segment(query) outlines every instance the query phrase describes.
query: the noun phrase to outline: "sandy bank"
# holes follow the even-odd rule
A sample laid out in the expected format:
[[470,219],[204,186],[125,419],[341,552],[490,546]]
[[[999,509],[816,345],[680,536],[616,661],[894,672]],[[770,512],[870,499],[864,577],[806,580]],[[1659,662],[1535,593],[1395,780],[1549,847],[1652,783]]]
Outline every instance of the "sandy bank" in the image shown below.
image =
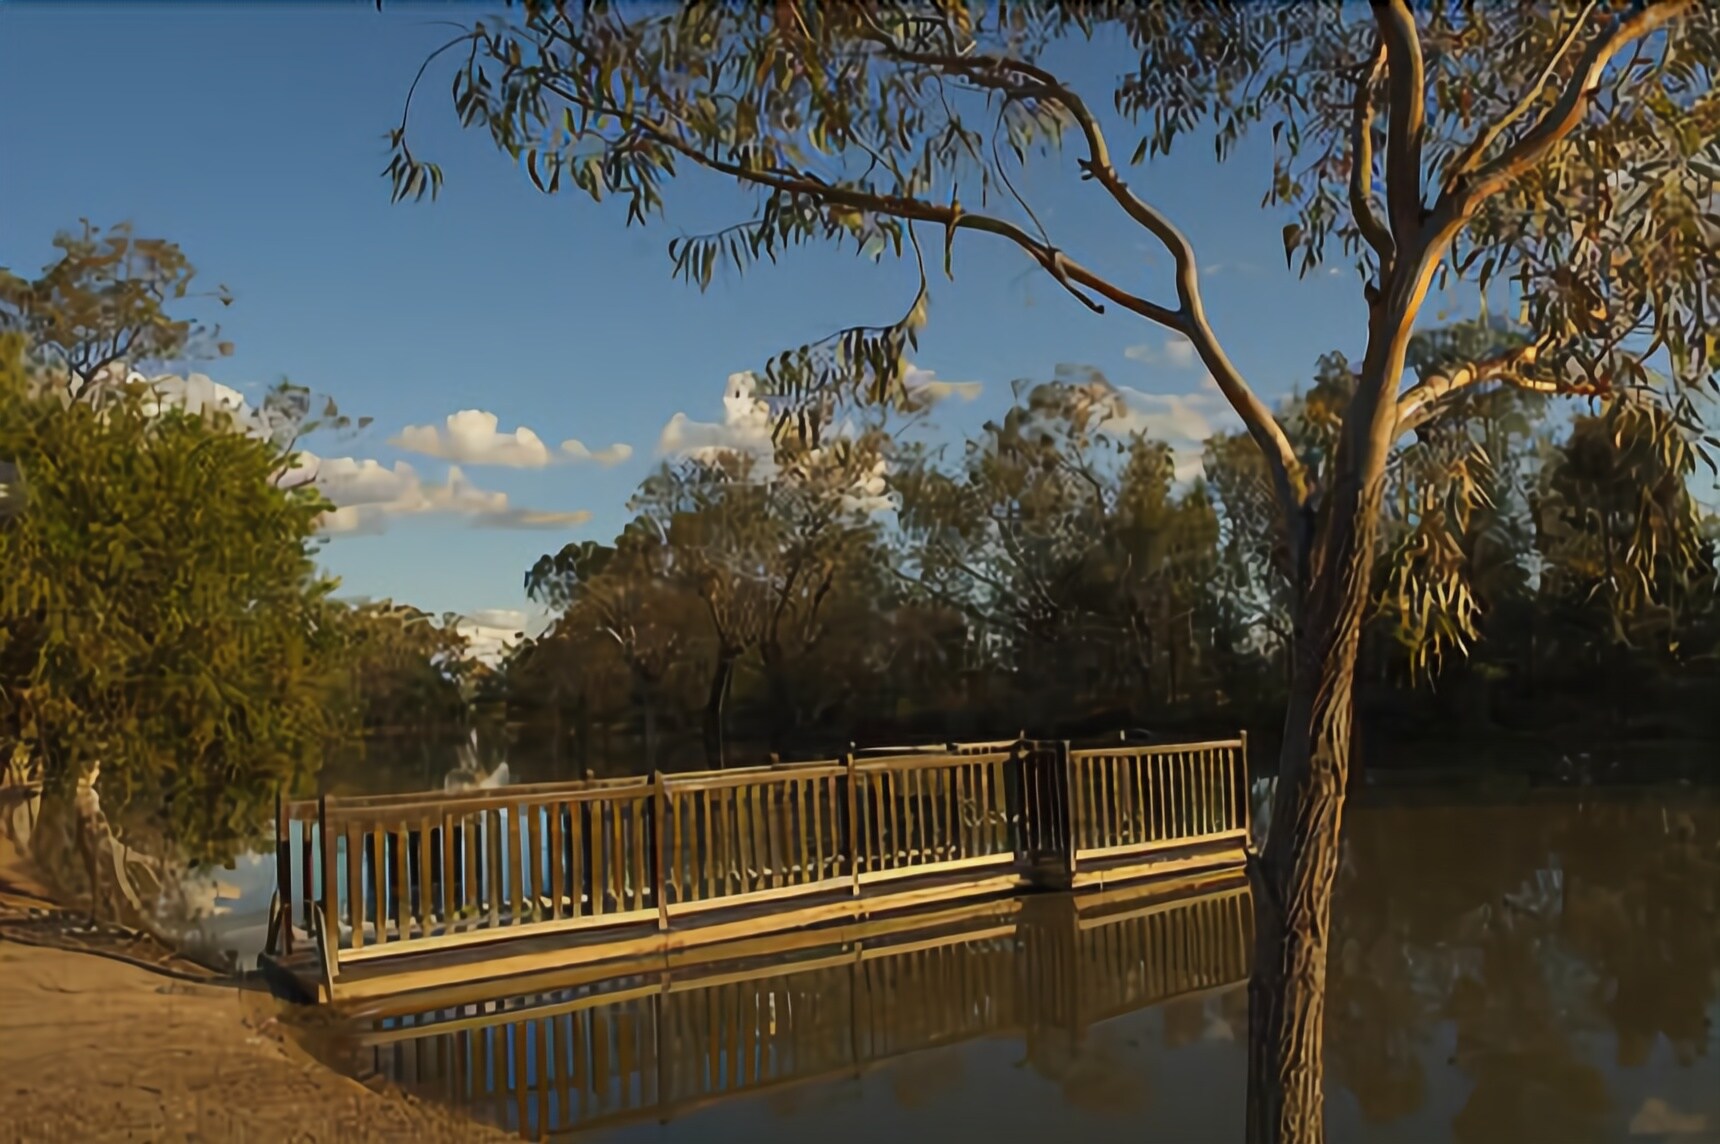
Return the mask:
[[503,1140],[512,1138],[391,1091],[376,1092],[315,1063],[274,1024],[275,1002],[263,995],[224,986],[189,984],[94,955],[26,946],[0,939],[0,1141],[212,1141]]

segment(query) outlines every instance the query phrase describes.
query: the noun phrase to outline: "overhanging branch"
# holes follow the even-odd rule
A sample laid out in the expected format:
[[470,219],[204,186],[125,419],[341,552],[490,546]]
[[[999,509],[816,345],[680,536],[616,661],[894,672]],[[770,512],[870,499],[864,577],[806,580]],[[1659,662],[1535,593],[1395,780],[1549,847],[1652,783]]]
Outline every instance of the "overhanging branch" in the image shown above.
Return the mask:
[[1390,278],[1396,248],[1391,230],[1378,215],[1373,194],[1373,125],[1377,112],[1376,87],[1384,70],[1384,40],[1376,37],[1372,51],[1358,82],[1351,129],[1351,168],[1349,184],[1349,201],[1358,229],[1380,260],[1380,281],[1382,285]]
[[1548,347],[1548,341],[1543,339],[1425,377],[1402,393],[1397,402],[1397,435],[1419,428],[1437,413],[1440,403],[1461,391],[1484,383],[1498,382],[1529,391],[1561,396],[1602,396],[1611,390],[1605,381],[1575,381],[1533,372],[1538,360]]
[[1388,130],[1385,174],[1389,223],[1398,249],[1409,250],[1421,228],[1423,208],[1421,167],[1426,130],[1426,76],[1419,35],[1405,0],[1371,0],[1386,61],[1388,96]]
[[1693,11],[1696,0],[1661,0],[1615,14],[1608,22],[1607,27],[1590,42],[1554,106],[1500,155],[1476,166],[1472,172],[1456,172],[1441,201],[1449,199],[1452,210],[1459,215],[1466,214],[1527,171],[1578,127],[1589,107],[1607,67],[1623,48]]
[[1298,456],[1269,407],[1252,390],[1223,349],[1204,312],[1195,253],[1189,239],[1162,212],[1136,195],[1114,167],[1107,141],[1095,115],[1080,96],[1050,72],[1031,63],[989,55],[953,55],[905,50],[881,32],[873,38],[899,62],[949,71],[978,86],[1050,101],[1063,108],[1081,131],[1088,154],[1079,162],[1085,176],[1101,185],[1130,218],[1156,237],[1173,257],[1179,309],[1159,323],[1188,337],[1211,376],[1262,452],[1272,476],[1275,494],[1287,519],[1293,519],[1307,497],[1306,479]]

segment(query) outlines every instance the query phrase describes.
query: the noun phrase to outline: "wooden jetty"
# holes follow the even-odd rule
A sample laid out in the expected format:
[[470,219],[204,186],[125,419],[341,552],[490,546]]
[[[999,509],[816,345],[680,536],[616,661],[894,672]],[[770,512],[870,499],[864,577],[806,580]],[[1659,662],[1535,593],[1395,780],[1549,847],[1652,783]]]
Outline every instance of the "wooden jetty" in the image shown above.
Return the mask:
[[1030,1068],[1060,1077],[1078,1061],[1090,1026],[1126,1013],[1173,1001],[1191,1001],[1241,987],[1249,971],[1253,914],[1245,882],[1233,875],[1187,881],[1172,892],[1157,884],[946,907],[916,929],[897,918],[855,924],[820,945],[793,934],[614,964],[600,979],[590,972],[529,982],[524,992],[501,996],[468,987],[375,1001],[323,1047],[333,1064],[352,1072],[375,1072],[413,1092],[533,1139],[648,1120],[668,1121],[710,1105],[799,1085],[859,1076],[909,1053],[991,1037],[1019,1037]]
[[500,978],[919,910],[956,900],[1004,896],[1030,888],[1085,889],[1131,880],[1241,868],[1250,832],[1246,740],[1140,745],[1120,740],[1092,747],[1028,740],[861,752],[830,761],[456,792],[422,792],[284,803],[277,812],[277,899],[264,966],[281,985],[312,1000],[350,1001],[471,980]]

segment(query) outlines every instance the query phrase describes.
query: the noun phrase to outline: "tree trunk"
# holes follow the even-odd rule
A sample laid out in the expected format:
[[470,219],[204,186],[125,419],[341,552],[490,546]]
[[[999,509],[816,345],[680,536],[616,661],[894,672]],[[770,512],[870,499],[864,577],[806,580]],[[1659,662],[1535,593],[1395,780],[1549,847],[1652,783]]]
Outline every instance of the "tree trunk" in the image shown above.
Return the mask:
[[1254,972],[1250,983],[1250,1061],[1247,1140],[1252,1144],[1320,1144],[1324,1139],[1323,1063],[1326,977],[1333,895],[1340,854],[1340,830],[1352,752],[1355,680],[1360,640],[1370,596],[1372,561],[1378,529],[1385,451],[1376,441],[1361,448],[1359,463],[1343,464],[1333,490],[1329,514],[1317,539],[1297,637],[1276,794],[1267,844],[1255,867],[1257,923]]
[[724,769],[724,711],[735,668],[736,656],[726,651],[719,654],[712,677],[704,714],[704,748],[709,769],[718,770]]

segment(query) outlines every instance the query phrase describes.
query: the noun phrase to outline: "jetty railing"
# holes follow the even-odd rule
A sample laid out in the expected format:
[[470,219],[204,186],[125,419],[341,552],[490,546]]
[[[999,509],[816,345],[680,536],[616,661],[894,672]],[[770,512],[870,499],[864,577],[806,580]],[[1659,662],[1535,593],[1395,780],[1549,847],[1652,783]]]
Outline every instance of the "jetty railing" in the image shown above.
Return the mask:
[[1074,837],[1071,844],[1076,861],[1140,854],[1195,842],[1246,838],[1250,808],[1243,740],[1164,745],[1104,747],[1069,751],[1067,786]]
[[379,796],[333,796],[282,804],[278,810],[278,952],[292,953],[295,918],[318,942],[330,987],[341,965],[529,937],[635,925],[669,929],[677,919],[723,908],[818,897],[835,899],[925,882],[987,884],[994,878],[1067,886],[1082,866],[1153,856],[1158,852],[1247,839],[1249,809],[1244,739],[1201,743],[1073,749],[1065,742],[956,743],[936,752],[850,754],[837,760],[694,773]]

